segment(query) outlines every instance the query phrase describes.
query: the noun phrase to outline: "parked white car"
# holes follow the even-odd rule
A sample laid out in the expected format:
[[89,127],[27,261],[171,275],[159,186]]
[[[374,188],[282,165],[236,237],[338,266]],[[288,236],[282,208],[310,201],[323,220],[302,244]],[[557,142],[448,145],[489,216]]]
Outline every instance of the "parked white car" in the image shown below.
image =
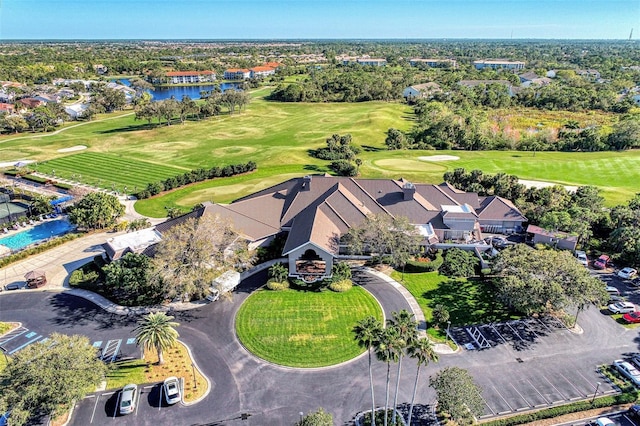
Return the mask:
[[619,302],[612,304],[608,305],[608,310],[613,313],[616,314],[627,313],[636,311],[636,307],[633,303],[629,302]]
[[620,359],[613,362],[613,366],[624,376],[632,382],[635,386],[640,386],[640,372],[630,363]]
[[181,397],[180,386],[179,380],[175,377],[170,377],[164,380],[163,389],[165,397],[167,404],[171,405],[181,401]]
[[633,268],[629,267],[626,267],[622,269],[616,274],[621,278],[624,279],[633,279],[637,274],[637,270]]
[[580,263],[586,267],[588,266],[588,262],[589,262],[588,258],[585,252],[576,250],[575,253],[575,255],[579,263]]

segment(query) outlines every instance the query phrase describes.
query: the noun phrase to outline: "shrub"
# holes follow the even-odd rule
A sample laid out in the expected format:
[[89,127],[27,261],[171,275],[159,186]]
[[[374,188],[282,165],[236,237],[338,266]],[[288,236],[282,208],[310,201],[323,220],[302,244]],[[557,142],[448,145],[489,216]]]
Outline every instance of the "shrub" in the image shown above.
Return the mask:
[[352,281],[349,279],[343,279],[343,280],[331,282],[328,287],[333,291],[338,292],[345,292],[351,289],[353,285]]
[[268,289],[275,291],[279,291],[284,290],[289,288],[289,282],[287,281],[283,281],[281,282],[273,280],[269,280],[266,285]]
[[73,185],[63,183],[59,182],[56,182],[52,184],[54,186],[61,189],[68,190],[74,187],[73,186]]
[[429,261],[420,261],[416,260],[408,261],[405,267],[405,272],[413,272],[417,273],[424,272],[431,272],[439,270],[439,269],[443,262],[442,252],[438,251],[434,259]]
[[42,184],[46,183],[48,179],[33,175],[28,174],[21,177],[24,179],[38,183],[42,183]]
[[83,268],[73,271],[69,279],[69,284],[72,286],[76,286],[80,287],[95,283],[99,277],[99,274],[94,270],[83,271]]
[[444,261],[440,269],[440,273],[449,277],[469,277],[474,275],[476,268],[479,264],[479,260],[473,252],[464,250],[457,248],[451,248],[445,251]]
[[332,267],[332,281],[340,281],[346,279],[352,279],[352,273],[350,265],[346,262],[337,262]]

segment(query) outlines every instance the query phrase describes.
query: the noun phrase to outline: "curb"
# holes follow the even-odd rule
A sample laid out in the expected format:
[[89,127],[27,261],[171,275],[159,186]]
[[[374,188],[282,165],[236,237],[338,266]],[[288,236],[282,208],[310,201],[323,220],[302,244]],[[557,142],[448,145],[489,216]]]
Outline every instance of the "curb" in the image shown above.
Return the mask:
[[[199,398],[194,401],[186,402],[182,401],[183,406],[192,406],[197,404],[205,399],[209,394],[212,390],[211,382],[209,378],[204,374],[198,365],[193,355],[189,346],[185,343],[179,340],[178,339],[178,343],[183,345],[186,349],[193,364],[194,368],[198,370],[198,371],[202,376],[205,380],[207,385],[207,389],[205,393]],[[184,388],[183,391],[184,393]]]

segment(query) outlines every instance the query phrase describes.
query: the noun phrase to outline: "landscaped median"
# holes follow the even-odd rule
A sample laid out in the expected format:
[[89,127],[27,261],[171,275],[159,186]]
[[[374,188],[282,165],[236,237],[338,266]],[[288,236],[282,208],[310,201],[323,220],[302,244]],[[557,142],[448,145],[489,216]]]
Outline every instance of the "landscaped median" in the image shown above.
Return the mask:
[[278,291],[262,289],[249,296],[241,307],[236,317],[236,330],[239,340],[250,352],[267,361],[284,366],[309,368],[334,365],[354,358],[364,352],[353,338],[353,328],[359,320],[371,315],[382,321],[383,316],[382,309],[374,297],[360,287],[356,286],[345,292],[321,291],[307,291],[300,289],[289,289]]
[[196,402],[208,392],[210,384],[195,365],[187,348],[184,344],[178,342],[175,346],[164,352],[164,365],[157,365],[157,355],[155,351],[145,351],[144,359],[125,361],[114,364],[114,368],[109,371],[107,378],[107,389],[118,389],[130,383],[140,384],[161,382],[171,376],[182,378],[184,382],[183,399],[184,403]]

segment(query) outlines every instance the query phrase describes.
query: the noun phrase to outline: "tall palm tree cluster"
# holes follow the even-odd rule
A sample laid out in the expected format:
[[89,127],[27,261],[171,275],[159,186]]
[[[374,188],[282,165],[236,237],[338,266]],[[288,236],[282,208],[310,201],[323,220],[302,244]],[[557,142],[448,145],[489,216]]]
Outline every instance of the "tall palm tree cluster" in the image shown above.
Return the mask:
[[438,358],[430,341],[425,337],[418,337],[418,323],[414,320],[414,315],[406,310],[392,313],[392,319],[387,320],[386,326],[374,317],[370,316],[358,322],[354,329],[355,339],[359,345],[368,350],[368,359],[372,409],[371,416],[371,424],[376,425],[375,411],[376,407],[373,383],[372,360],[372,352],[378,360],[387,364],[384,412],[384,426],[388,425],[388,415],[391,374],[391,363],[397,363],[397,370],[393,406],[392,424],[396,425],[397,413],[397,402],[403,358],[407,356],[416,360],[418,366],[414,384],[413,394],[410,406],[407,425],[410,426],[413,408],[419,380],[421,367],[432,361],[437,362]]

